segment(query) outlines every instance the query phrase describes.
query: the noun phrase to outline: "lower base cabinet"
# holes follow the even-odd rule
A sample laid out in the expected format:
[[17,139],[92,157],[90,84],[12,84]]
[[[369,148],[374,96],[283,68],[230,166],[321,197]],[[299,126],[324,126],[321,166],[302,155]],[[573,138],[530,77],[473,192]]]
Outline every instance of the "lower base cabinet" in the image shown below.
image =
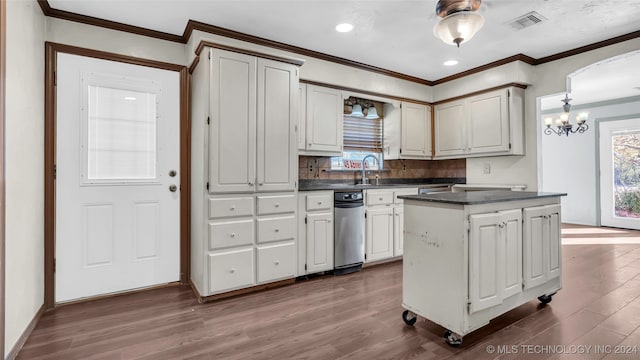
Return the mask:
[[303,275],[333,270],[334,266],[334,254],[333,191],[306,191],[304,192],[299,192],[298,209],[299,216],[298,229],[298,275]]
[[284,193],[220,195],[210,195],[201,203],[207,207],[200,213],[208,217],[203,221],[202,230],[192,228],[191,279],[200,296],[205,297],[277,281],[296,278],[296,226],[297,198],[295,192]]
[[403,307],[408,310],[442,326],[457,335],[462,336],[487,324],[492,319],[514,308],[539,297],[545,302],[561,288],[560,196],[513,201],[482,203],[471,205],[447,204],[413,200],[405,200],[404,205],[405,236],[403,262]]

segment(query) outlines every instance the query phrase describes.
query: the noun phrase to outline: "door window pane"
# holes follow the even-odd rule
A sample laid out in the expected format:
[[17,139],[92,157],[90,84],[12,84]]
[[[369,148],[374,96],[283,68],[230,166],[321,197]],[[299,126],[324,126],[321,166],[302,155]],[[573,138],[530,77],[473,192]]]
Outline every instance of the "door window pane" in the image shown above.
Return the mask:
[[87,181],[140,180],[149,180],[156,179],[157,139],[156,93],[153,93],[93,85],[88,85],[87,134]]
[[615,216],[623,218],[640,218],[640,133],[627,133],[612,136],[613,173],[615,204]]

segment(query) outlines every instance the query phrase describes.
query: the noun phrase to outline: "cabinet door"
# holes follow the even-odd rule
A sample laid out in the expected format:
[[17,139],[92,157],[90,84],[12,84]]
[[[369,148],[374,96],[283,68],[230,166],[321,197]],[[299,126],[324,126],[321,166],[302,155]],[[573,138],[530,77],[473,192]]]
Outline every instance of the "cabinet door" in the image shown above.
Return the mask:
[[431,159],[431,112],[429,107],[425,105],[403,102],[401,106],[401,152],[400,156],[403,158],[419,158],[424,159],[426,158]]
[[394,247],[393,242],[393,207],[370,208],[366,210],[366,261],[369,262],[389,258],[393,256]]
[[561,276],[561,228],[560,209],[560,205],[550,205],[545,206],[547,214],[548,226],[548,257],[549,257],[547,265],[548,275],[548,280],[553,279]]
[[469,312],[473,313],[502,303],[504,285],[504,258],[505,254],[502,228],[504,227],[501,213],[497,213],[472,215],[470,217],[469,254],[469,289],[470,305]]
[[332,221],[333,217],[332,213],[328,212],[322,213],[311,213],[307,215],[307,265],[307,273],[311,273],[329,270],[333,269],[334,263],[334,230]]
[[258,59],[257,92],[257,191],[280,191],[293,190],[297,179],[297,142],[295,130],[298,113],[297,101],[298,97],[298,68],[293,65],[265,59]]
[[303,83],[299,83],[298,88],[298,111],[297,134],[297,145],[299,150],[305,150],[306,138],[306,113],[307,89],[307,85]]
[[508,89],[499,90],[475,96],[468,99],[467,110],[468,114],[467,135],[468,154],[502,152],[508,152],[510,144],[509,119],[507,105]]
[[504,268],[503,299],[517,294],[522,291],[522,210],[514,210],[501,212],[502,218],[502,223],[504,255]]
[[466,150],[466,109],[464,100],[459,100],[435,106],[434,111],[435,153],[435,157],[463,157]]
[[312,85],[307,85],[307,97],[306,150],[313,152],[321,152],[327,154],[342,155],[343,131],[343,103],[341,91]]
[[210,90],[211,95],[209,137],[209,170],[210,192],[249,192],[254,191],[256,160],[256,57],[216,49],[211,51],[211,67]]
[[401,256],[403,253],[404,231],[404,210],[403,206],[398,206],[394,208],[394,256]]
[[549,246],[549,231],[548,210],[546,206],[541,206],[522,209],[524,218],[523,229],[523,270],[524,290],[544,284],[547,280],[548,276]]

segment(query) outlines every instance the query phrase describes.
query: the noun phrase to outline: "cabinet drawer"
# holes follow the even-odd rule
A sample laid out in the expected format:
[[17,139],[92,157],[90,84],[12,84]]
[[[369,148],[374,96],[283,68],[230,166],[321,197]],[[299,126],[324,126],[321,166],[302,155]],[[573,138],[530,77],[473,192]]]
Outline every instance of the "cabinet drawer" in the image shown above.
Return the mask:
[[288,243],[259,247],[258,250],[257,262],[258,272],[258,283],[292,277],[295,275],[295,247],[293,242]]
[[281,195],[277,196],[257,196],[257,210],[259,215],[268,214],[274,214],[281,213],[294,212],[296,207],[296,199],[295,195]]
[[381,205],[392,204],[394,196],[393,197],[393,192],[389,191],[381,191],[377,192],[367,192],[366,197],[366,206]]
[[261,243],[284,240],[294,239],[296,227],[295,220],[295,216],[288,216],[284,217],[257,219],[257,234],[258,242]]
[[251,286],[255,283],[254,278],[255,271],[254,264],[254,252],[252,248],[213,254],[208,254],[209,276],[209,292],[211,293]]
[[411,188],[409,189],[401,189],[394,191],[394,204],[403,204],[404,200],[402,199],[398,199],[398,196],[405,195],[417,195],[418,193],[418,188]]
[[239,197],[235,198],[223,198],[209,199],[209,218],[219,218],[241,216],[249,216],[253,215],[253,197]]
[[209,250],[245,245],[253,244],[253,219],[248,220],[214,223],[209,223]]
[[323,210],[328,210],[332,208],[333,204],[333,199],[332,194],[327,194],[307,195],[306,202],[306,211]]

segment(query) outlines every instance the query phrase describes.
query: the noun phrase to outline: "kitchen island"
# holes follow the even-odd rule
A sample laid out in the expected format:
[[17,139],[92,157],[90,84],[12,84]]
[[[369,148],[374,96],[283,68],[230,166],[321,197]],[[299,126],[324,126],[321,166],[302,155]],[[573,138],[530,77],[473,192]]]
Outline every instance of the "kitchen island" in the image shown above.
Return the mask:
[[463,336],[487,324],[494,318],[533,299],[548,303],[561,287],[560,197],[567,194],[501,190],[400,196],[404,203],[403,308],[403,320],[412,326],[419,315],[446,328],[445,339],[450,345],[461,345]]

